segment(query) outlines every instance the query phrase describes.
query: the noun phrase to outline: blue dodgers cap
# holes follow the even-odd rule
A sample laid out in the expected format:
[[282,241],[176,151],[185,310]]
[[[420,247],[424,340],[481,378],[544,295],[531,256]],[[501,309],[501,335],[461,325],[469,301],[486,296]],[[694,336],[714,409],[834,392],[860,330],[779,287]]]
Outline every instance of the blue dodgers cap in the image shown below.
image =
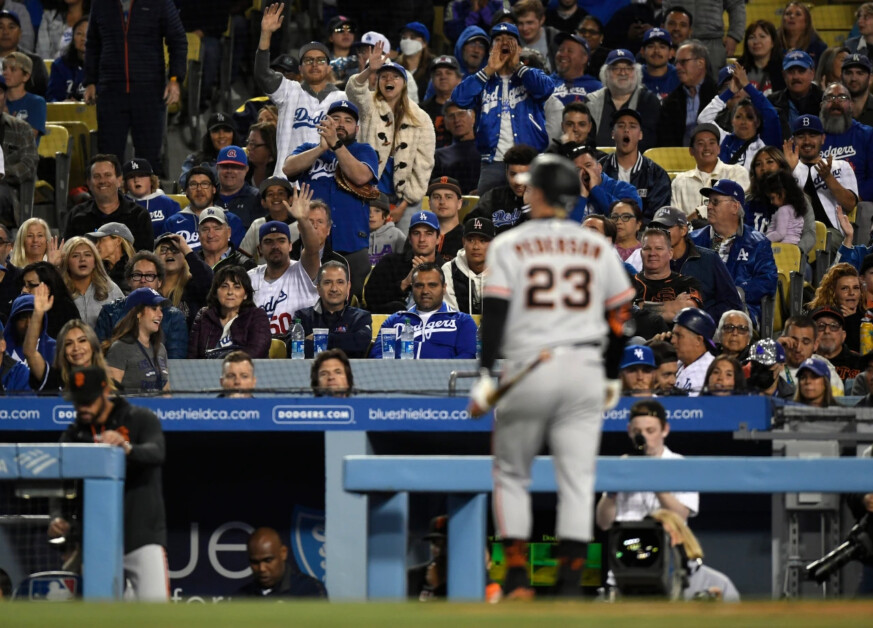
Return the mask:
[[348,113],[354,117],[356,121],[359,120],[359,111],[356,105],[350,101],[346,100],[340,100],[331,104],[327,112],[327,116],[339,111],[343,111]]
[[219,152],[216,161],[216,166],[225,165],[235,165],[244,167],[248,167],[248,161],[247,156],[243,148],[234,145],[230,145],[222,148]]
[[389,61],[385,61],[381,67],[376,71],[377,74],[381,73],[385,71],[391,70],[399,74],[403,79],[406,83],[408,80],[406,69],[404,67],[394,62]]
[[496,25],[491,29],[491,36],[492,40],[499,35],[509,35],[514,37],[521,43],[519,32],[517,26],[511,23],[507,23],[503,22]]
[[720,87],[726,82],[731,79],[733,75],[732,70],[730,66],[726,66],[719,71],[718,76],[716,83],[717,86]]
[[425,41],[429,43],[430,39],[430,33],[427,27],[422,23],[417,21],[408,23],[402,28],[402,31],[409,31],[413,32],[422,37]]
[[809,54],[801,50],[793,50],[784,55],[782,69],[787,70],[793,67],[802,67],[806,69],[815,69],[815,63]]
[[708,198],[711,194],[717,194],[727,196],[737,200],[742,206],[745,201],[745,194],[741,185],[729,179],[719,179],[712,187],[702,188],[699,193]]
[[146,306],[157,306],[168,300],[152,288],[140,288],[131,292],[126,298],[124,306],[124,313],[129,312],[136,307],[141,305]]
[[432,228],[438,232],[440,231],[439,221],[435,213],[428,211],[418,211],[411,219],[409,228],[410,230],[417,225],[424,224]]
[[656,27],[646,30],[643,36],[642,45],[644,46],[652,41],[661,41],[672,47],[672,38],[667,30]]
[[619,62],[626,62],[631,64],[635,64],[635,57],[628,49],[615,49],[609,53],[605,61],[605,65],[609,66]]
[[826,378],[830,379],[830,370],[827,364],[819,358],[812,357],[803,361],[799,367],[796,374],[797,378],[799,378],[802,371],[807,370],[820,377]]
[[786,363],[786,354],[782,345],[771,338],[765,338],[754,343],[751,348],[749,354],[749,360],[759,363],[765,366],[771,366],[778,363]]
[[572,41],[582,46],[586,52],[590,54],[590,47],[586,40],[578,34],[562,32],[556,35],[555,42],[559,47],[564,41]]
[[287,224],[279,221],[268,221],[259,228],[259,242],[263,240],[264,237],[270,234],[277,233],[285,235],[290,241],[291,237],[290,233],[290,229]]
[[5,18],[11,19],[13,21],[21,28],[21,22],[18,13],[14,11],[6,9],[2,9],[4,10],[0,10],[0,19]]
[[653,350],[650,347],[642,345],[627,345],[624,349],[621,361],[619,367],[620,370],[633,366],[640,365],[648,366],[652,368],[656,367]]
[[805,115],[798,116],[791,125],[792,135],[807,133],[825,134],[822,123],[819,117],[809,114],[803,114]]

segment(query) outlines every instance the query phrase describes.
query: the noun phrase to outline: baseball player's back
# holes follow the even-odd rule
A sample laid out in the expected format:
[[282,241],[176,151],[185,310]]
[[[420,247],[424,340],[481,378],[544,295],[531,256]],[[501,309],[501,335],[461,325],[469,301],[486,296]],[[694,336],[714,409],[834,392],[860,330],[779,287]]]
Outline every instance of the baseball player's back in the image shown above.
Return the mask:
[[502,344],[502,354],[509,359],[528,359],[543,349],[588,342],[601,342],[608,331],[605,311],[631,298],[634,293],[626,273],[608,240],[574,221],[559,219],[529,221],[496,237],[488,251],[489,274],[484,296],[507,299],[510,303]]

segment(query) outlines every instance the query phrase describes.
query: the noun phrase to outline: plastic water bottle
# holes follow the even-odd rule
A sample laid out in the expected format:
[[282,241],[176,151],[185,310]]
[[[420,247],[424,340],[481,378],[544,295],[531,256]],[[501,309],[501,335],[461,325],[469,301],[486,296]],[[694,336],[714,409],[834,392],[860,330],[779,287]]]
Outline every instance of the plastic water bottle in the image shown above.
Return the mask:
[[481,327],[477,328],[476,341],[476,356],[477,360],[481,359],[482,353],[482,342]]
[[295,319],[291,332],[291,355],[292,359],[304,359],[305,355],[304,350],[304,342],[305,336],[304,329],[299,319]]
[[414,328],[407,317],[404,322],[400,337],[401,341],[401,359],[414,359]]

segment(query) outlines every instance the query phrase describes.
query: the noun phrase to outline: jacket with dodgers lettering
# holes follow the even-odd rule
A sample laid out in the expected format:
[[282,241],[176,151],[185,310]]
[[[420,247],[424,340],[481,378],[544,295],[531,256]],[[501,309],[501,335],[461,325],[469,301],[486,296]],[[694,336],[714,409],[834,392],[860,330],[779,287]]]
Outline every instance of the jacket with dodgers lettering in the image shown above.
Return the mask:
[[[509,104],[514,144],[527,144],[542,152],[548,147],[549,140],[546,130],[544,104],[555,88],[552,79],[540,70],[521,65],[509,78]],[[503,79],[496,73],[489,78],[483,69],[475,74],[467,77],[453,90],[451,100],[461,107],[475,109],[477,114],[476,127],[477,146],[485,162],[493,162],[496,151],[500,132]]]
[[843,160],[850,163],[855,174],[858,186],[859,201],[866,201],[873,200],[873,157],[869,154],[873,141],[873,128],[860,123],[856,120],[852,120],[849,129],[840,135],[826,134],[821,150],[822,157],[826,160],[830,155],[835,160]]
[[388,317],[381,326],[379,336],[374,343],[369,357],[378,359],[382,357],[381,330],[394,328],[398,340],[395,344],[396,357],[400,358],[400,344],[399,340],[405,319],[409,319],[414,328],[414,339],[415,345],[414,354],[416,359],[474,359],[476,355],[476,347],[477,325],[469,314],[459,312],[444,302],[440,308],[430,316],[426,325],[422,325],[422,320],[415,305],[410,310],[397,312]]
[[[741,224],[740,229],[732,243],[726,263],[727,268],[734,280],[735,285],[744,291],[745,301],[751,317],[757,324],[760,320],[762,298],[767,295],[775,295],[777,287],[777,270],[770,241],[762,234]],[[712,249],[712,228],[708,226],[691,232],[691,240],[698,246]]]

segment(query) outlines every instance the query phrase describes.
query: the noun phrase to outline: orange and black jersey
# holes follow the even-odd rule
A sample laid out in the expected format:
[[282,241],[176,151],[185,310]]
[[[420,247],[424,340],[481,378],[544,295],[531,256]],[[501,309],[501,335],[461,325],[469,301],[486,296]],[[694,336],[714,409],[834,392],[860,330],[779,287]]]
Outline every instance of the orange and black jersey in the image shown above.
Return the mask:
[[667,302],[675,300],[680,293],[688,293],[697,303],[698,307],[702,307],[701,288],[700,284],[696,278],[673,272],[665,279],[651,279],[644,277],[642,270],[633,276],[633,283],[636,293],[634,301],[637,304],[644,302]]

